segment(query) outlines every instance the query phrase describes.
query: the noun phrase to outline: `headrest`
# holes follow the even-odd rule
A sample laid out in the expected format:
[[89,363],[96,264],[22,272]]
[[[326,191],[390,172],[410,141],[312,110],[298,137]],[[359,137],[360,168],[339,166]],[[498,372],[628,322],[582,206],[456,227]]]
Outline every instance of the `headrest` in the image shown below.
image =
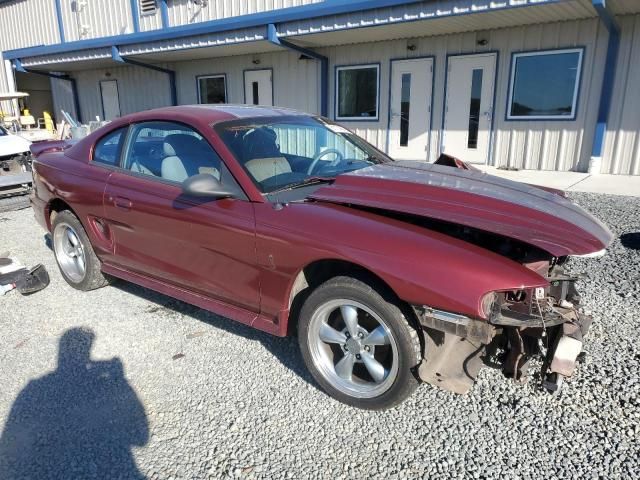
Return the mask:
[[165,137],[163,145],[164,155],[167,156],[179,156],[198,153],[202,153],[204,149],[201,140],[192,135],[186,134],[170,134]]
[[265,127],[259,127],[245,134],[243,138],[244,154],[244,162],[248,161],[252,159],[259,158],[277,157],[280,156],[280,150],[276,141],[277,139],[277,134],[271,128]]

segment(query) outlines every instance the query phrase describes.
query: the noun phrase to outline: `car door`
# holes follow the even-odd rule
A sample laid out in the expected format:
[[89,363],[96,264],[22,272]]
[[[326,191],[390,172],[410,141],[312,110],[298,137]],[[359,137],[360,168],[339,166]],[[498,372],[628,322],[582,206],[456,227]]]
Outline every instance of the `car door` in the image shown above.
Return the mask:
[[[113,241],[113,263],[118,267],[154,278],[255,312],[259,312],[259,273],[256,262],[254,209],[220,158],[202,135],[186,125],[164,121],[139,122],[132,125],[123,149],[120,167],[110,177],[104,194],[104,216],[109,225]],[[215,200],[189,197],[182,193],[181,182],[189,176],[198,173],[211,173],[236,193],[235,197]]]

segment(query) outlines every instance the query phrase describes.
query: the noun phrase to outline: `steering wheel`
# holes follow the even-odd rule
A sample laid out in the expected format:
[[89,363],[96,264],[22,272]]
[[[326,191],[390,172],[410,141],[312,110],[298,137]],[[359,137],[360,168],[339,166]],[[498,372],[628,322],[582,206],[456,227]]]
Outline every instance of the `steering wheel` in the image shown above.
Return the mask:
[[335,154],[336,158],[332,161],[331,160],[330,166],[335,166],[339,164],[344,158],[343,154],[338,150],[334,148],[330,148],[325,150],[324,150],[315,155],[307,171],[307,175],[311,175],[316,166],[320,160],[320,159],[329,154]]

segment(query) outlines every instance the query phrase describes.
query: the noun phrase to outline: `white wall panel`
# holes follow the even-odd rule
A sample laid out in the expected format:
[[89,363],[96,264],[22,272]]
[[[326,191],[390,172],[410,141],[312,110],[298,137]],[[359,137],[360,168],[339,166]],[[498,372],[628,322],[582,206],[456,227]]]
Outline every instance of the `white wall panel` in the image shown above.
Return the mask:
[[73,118],[77,119],[77,114],[74,103],[73,98],[72,84],[68,81],[59,79],[55,79],[51,78],[51,88],[54,107],[53,117],[59,122],[63,119],[62,110],[70,114]]
[[618,68],[616,74],[607,133],[605,140],[602,169],[603,173],[640,175],[640,15],[619,17],[622,32],[618,63]]
[[[428,159],[433,162],[439,153],[443,111],[446,61],[447,55],[497,51],[499,55],[497,71],[492,163],[497,166],[566,170],[587,170],[598,104],[599,88],[603,73],[606,34],[596,19],[527,26],[375,43],[340,46],[320,49],[321,53],[329,56],[331,64],[330,109],[333,115],[334,101],[335,65],[343,65],[381,62],[380,120],[376,122],[342,122],[349,128],[381,148],[387,149],[389,71],[391,59],[427,56],[435,56],[435,83],[432,104],[433,120]],[[506,121],[505,116],[511,53],[526,50],[539,50],[575,46],[586,47],[576,121]],[[487,45],[478,47],[477,40],[487,40]],[[416,46],[411,53],[407,49],[408,42]]]
[[40,45],[58,43],[60,40],[56,18],[55,5],[55,0],[19,0],[0,4],[0,51],[9,50]]
[[[273,88],[275,105],[315,113],[319,111],[319,67],[318,62],[311,60],[299,60],[299,54],[283,50],[281,52],[229,57],[222,57],[203,60],[176,62],[171,66],[177,71],[178,100],[180,104],[188,104],[197,103],[196,76],[212,74],[226,74],[228,98],[229,103],[244,103],[244,87],[243,70],[273,68]],[[257,66],[253,61],[260,61]]]
[[96,115],[103,117],[99,81],[104,80],[116,80],[118,84],[118,90],[121,114],[124,115],[135,112],[170,105],[170,91],[168,75],[144,68],[133,66],[119,67],[73,72],[72,76],[76,79],[79,91],[79,98],[84,121],[93,120]]
[[84,2],[65,0],[61,0],[62,14],[66,40],[70,41],[133,33],[133,21],[130,0],[84,0]]
[[320,0],[210,0],[201,5],[197,5],[191,0],[173,0],[168,3],[168,8],[169,24],[173,26],[231,17],[298,6],[320,2]]
[[158,7],[153,13],[143,13],[139,11],[139,23],[141,31],[146,31],[160,29],[162,28],[162,20],[161,11]]

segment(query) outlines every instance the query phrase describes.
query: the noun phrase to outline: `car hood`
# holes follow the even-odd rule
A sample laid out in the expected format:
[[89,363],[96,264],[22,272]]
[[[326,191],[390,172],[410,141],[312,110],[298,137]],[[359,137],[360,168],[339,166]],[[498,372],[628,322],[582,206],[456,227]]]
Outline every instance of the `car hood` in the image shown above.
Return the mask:
[[403,161],[376,165],[338,176],[334,182],[315,191],[310,198],[316,201],[358,206],[416,215],[462,225],[506,236],[541,248],[554,256],[579,255],[597,252],[607,247],[613,238],[608,228],[592,215],[562,196],[533,186],[501,178],[477,171],[456,169],[451,167],[425,163]]
[[31,142],[19,136],[11,134],[7,134],[0,137],[0,156],[8,156],[28,152],[30,148]]

